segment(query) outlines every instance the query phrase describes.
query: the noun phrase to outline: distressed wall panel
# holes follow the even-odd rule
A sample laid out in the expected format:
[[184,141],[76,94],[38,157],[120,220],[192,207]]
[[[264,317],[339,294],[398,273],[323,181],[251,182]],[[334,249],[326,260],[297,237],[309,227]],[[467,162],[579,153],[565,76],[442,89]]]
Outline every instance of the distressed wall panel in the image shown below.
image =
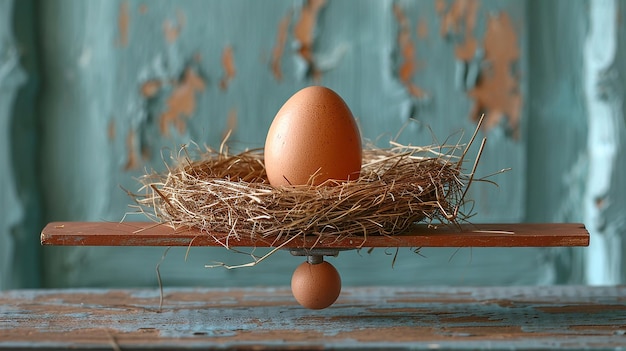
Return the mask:
[[[586,3],[478,1],[265,1],[184,1],[90,1],[57,0],[38,3],[39,70],[42,80],[38,110],[41,137],[40,158],[44,220],[120,220],[131,201],[122,189],[137,190],[135,178],[148,169],[164,170],[163,160],[183,144],[196,143],[217,146],[230,128],[232,149],[262,146],[267,128],[279,107],[294,91],[311,84],[325,84],[341,94],[359,119],[363,136],[383,145],[407,123],[399,141],[417,144],[440,142],[464,129],[468,138],[480,114],[485,113],[487,126],[480,134],[489,138],[479,169],[480,176],[511,166],[512,170],[494,179],[500,187],[478,184],[470,192],[477,214],[471,221],[579,221],[585,218],[579,201],[589,201],[588,127],[581,71],[588,19]],[[393,252],[345,252],[332,261],[342,273],[345,285],[418,284],[546,284],[584,281],[583,251],[544,249],[423,249],[421,255],[401,250],[392,271]],[[155,266],[164,252],[158,248],[44,248],[44,286],[156,286]],[[251,257],[215,249],[192,248],[185,262],[185,248],[170,249],[160,268],[166,285],[286,285],[299,259],[282,252],[255,268],[232,271],[203,269],[204,264],[217,260],[232,263],[248,261]],[[624,206],[616,198],[602,212],[614,238],[619,238],[619,212]],[[623,155],[616,153],[609,188],[622,195]],[[623,47],[617,46],[611,77],[622,75]],[[12,158],[28,155],[32,143],[13,141],[10,147],[27,147]],[[20,179],[31,170],[25,163],[14,167]],[[26,117],[20,125],[26,138],[31,137]],[[32,197],[25,197],[21,208],[34,208]],[[619,20],[615,37],[624,36],[624,22]],[[620,87],[609,88],[619,102]],[[16,216],[0,221],[4,230]],[[12,238],[2,233],[0,239],[9,244]],[[5,259],[0,269],[14,265]],[[5,177],[16,177],[12,172],[0,173]],[[21,187],[3,185],[3,191]],[[33,229],[18,225],[22,233]]]
[[21,221],[23,213],[17,197],[15,183],[10,165],[11,161],[10,133],[11,111],[17,90],[24,81],[24,72],[20,66],[11,26],[11,20],[13,5],[12,1],[0,2],[0,130],[0,140],[1,144],[0,149],[0,183],[5,184],[1,188],[0,200],[4,209],[12,209],[0,212],[0,256],[2,261],[0,265],[0,288],[7,287],[12,275],[11,269],[13,256],[15,248],[15,244],[11,234],[12,227]]
[[624,110],[624,80],[626,73],[624,36],[626,28],[622,20],[624,1],[611,0],[591,2],[589,6],[589,23],[583,51],[583,95],[585,103],[587,119],[587,138],[588,172],[585,186],[584,206],[585,222],[589,227],[593,242],[586,254],[586,279],[592,285],[617,284],[623,282],[626,273],[623,256],[626,232],[626,216],[624,212],[626,205],[626,185],[624,181],[626,168],[626,152],[623,144],[626,139],[626,114]]
[[40,231],[41,226],[39,210],[40,206],[36,168],[37,136],[36,119],[34,106],[36,83],[36,59],[33,28],[33,1],[18,1],[5,0],[0,3],[0,237],[0,289],[20,287],[37,287],[39,283],[39,248],[38,239],[32,234]]
[[[42,105],[45,112],[43,162],[55,187],[45,190],[47,219],[119,220],[130,201],[118,185],[133,190],[138,186],[134,178],[142,174],[145,167],[163,169],[163,156],[182,145],[192,142],[217,146],[229,128],[234,128],[231,146],[236,149],[262,146],[270,122],[282,103],[299,88],[312,84],[324,84],[340,92],[359,119],[363,136],[383,144],[413,117],[400,139],[404,142],[430,144],[436,135],[439,142],[461,130],[473,131],[478,114],[487,113],[489,142],[479,171],[485,174],[511,166],[515,171],[498,178],[500,189],[480,184],[470,194],[476,201],[477,221],[518,221],[523,218],[525,159],[523,94],[526,90],[524,3],[487,1],[468,7],[461,2],[321,1],[299,2],[276,1],[259,3],[238,1],[220,2],[91,2],[57,1],[41,5],[45,82]],[[391,275],[392,252],[344,253],[334,261],[343,274],[345,284],[525,284],[548,283],[553,280],[553,266],[542,250],[432,250],[422,252],[426,259],[410,251],[401,252],[395,266],[396,273]],[[106,285],[156,285],[154,267],[162,255],[161,249],[97,248],[46,248],[46,286]],[[254,269],[237,271],[205,270],[203,265],[214,260],[234,262],[251,258],[215,249],[192,249],[185,264],[185,250],[172,249],[160,268],[166,284],[234,285],[286,285],[298,259],[281,252]],[[500,88],[508,93],[489,100]],[[497,49],[505,43],[510,56]],[[491,268],[512,265],[509,271]],[[63,26],[57,26],[59,17],[66,19]],[[65,206],[57,206],[58,199],[64,199]]]
[[[583,58],[583,43],[587,29],[586,25],[587,17],[585,2],[552,1],[530,1],[528,13],[533,13],[532,23],[529,27],[529,78],[527,152],[527,185],[526,220],[532,222],[583,222],[583,202],[586,174],[588,170],[586,150],[586,117],[582,95],[583,78],[581,69]],[[549,258],[559,266],[559,276],[564,282],[570,280],[582,280],[584,274],[582,253],[587,249],[548,249]]]
[[534,13],[534,25],[530,27],[532,46],[530,53],[530,106],[528,148],[529,153],[527,219],[531,221],[584,221],[591,234],[591,247],[584,249],[571,249],[555,250],[554,260],[562,269],[562,279],[583,279],[592,284],[615,284],[623,280],[624,197],[626,198],[623,179],[625,155],[623,146],[625,135],[623,103],[624,95],[623,78],[626,71],[623,58],[626,48],[622,43],[626,28],[622,17],[624,9],[623,2],[615,1],[572,2],[560,1],[550,2],[530,1],[530,12]]

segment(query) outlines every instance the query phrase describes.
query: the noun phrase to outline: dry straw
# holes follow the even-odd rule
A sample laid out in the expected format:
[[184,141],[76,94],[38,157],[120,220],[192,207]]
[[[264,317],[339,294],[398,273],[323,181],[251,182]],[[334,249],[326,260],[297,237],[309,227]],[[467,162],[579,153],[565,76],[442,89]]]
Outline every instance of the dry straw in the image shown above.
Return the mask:
[[468,144],[425,146],[402,145],[394,142],[386,149],[371,147],[364,148],[361,175],[358,180],[336,183],[331,181],[318,185],[275,187],[269,184],[265,172],[262,149],[250,150],[230,156],[224,143],[218,151],[207,147],[195,161],[184,147],[165,173],[149,173],[139,179],[143,185],[139,194],[133,195],[141,210],[152,219],[176,227],[193,227],[208,235],[219,238],[222,243],[244,237],[285,240],[301,235],[325,237],[392,235],[402,232],[416,222],[439,223],[455,223],[466,218],[462,210],[468,188],[474,179],[474,174],[485,142],[484,138],[470,172],[465,172],[463,166],[468,151],[477,134],[478,127]]

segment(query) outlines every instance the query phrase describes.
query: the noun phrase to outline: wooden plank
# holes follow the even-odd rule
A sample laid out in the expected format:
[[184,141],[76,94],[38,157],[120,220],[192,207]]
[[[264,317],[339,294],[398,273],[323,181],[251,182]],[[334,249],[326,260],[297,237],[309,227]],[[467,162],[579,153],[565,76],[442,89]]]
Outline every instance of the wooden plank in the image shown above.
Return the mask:
[[46,245],[83,246],[207,246],[250,247],[325,248],[388,247],[539,247],[562,246],[587,246],[589,242],[589,235],[583,224],[570,223],[564,224],[466,224],[458,226],[441,226],[437,228],[430,228],[426,225],[416,225],[407,232],[393,236],[341,237],[321,238],[311,237],[281,238],[272,237],[264,238],[254,238],[246,237],[234,238],[222,233],[205,233],[193,228],[183,228],[175,229],[167,225],[145,222],[125,222],[121,223],[101,222],[51,222],[41,232],[41,244]]
[[411,349],[415,350],[436,349],[521,349],[594,350],[621,349],[626,341],[626,287],[546,286],[542,287],[475,287],[405,288],[395,287],[345,288],[336,304],[326,310],[314,311],[298,307],[288,288],[202,289],[165,288],[163,306],[159,309],[159,289],[144,289],[17,290],[0,292],[0,349],[81,349],[92,350],[227,349],[250,350],[281,349]]

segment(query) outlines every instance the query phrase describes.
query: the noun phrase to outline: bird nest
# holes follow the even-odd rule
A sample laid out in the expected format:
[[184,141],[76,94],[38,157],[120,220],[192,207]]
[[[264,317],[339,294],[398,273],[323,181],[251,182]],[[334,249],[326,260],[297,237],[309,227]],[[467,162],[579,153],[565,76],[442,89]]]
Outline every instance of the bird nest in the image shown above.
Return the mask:
[[244,237],[286,239],[301,235],[326,236],[348,236],[393,235],[404,231],[416,222],[436,223],[455,223],[468,217],[463,212],[466,192],[474,179],[474,173],[484,146],[484,139],[470,172],[464,170],[463,165],[468,149],[477,133],[467,145],[410,146],[392,142],[389,148],[366,147],[363,151],[361,175],[358,179],[344,182],[328,181],[319,185],[284,186],[276,187],[269,184],[266,175],[262,148],[230,155],[224,146],[218,150],[207,148],[199,153],[198,157],[190,157],[187,147],[183,149],[164,173],[149,173],[139,179],[143,187],[133,197],[143,213],[156,220],[176,227],[193,227],[214,237],[237,239]]

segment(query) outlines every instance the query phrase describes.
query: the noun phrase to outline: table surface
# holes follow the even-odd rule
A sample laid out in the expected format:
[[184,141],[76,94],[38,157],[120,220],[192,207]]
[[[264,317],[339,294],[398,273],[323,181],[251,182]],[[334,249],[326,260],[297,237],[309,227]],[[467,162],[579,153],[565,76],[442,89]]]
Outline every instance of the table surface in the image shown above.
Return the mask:
[[618,349],[626,346],[626,287],[551,286],[547,287],[477,287],[405,288],[395,287],[345,288],[336,304],[327,309],[316,311],[304,309],[295,302],[288,288],[208,289],[175,288],[165,289],[163,303],[159,310],[160,289],[20,290],[0,292],[0,349],[59,349],[76,347],[96,350],[171,349],[278,349],[360,349],[371,348],[422,349],[547,349]]

